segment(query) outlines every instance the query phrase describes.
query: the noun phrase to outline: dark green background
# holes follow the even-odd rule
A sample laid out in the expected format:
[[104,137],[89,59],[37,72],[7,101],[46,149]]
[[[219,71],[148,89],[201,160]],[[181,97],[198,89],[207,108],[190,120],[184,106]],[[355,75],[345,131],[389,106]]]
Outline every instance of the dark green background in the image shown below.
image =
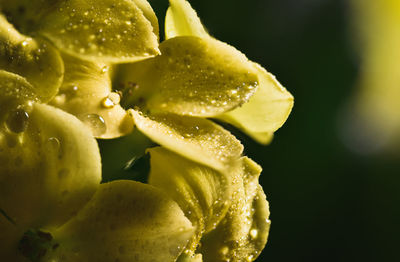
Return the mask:
[[[270,203],[272,224],[269,241],[258,261],[400,261],[399,251],[400,237],[400,178],[398,157],[385,155],[363,156],[353,154],[340,140],[341,118],[345,115],[343,109],[353,93],[359,67],[354,45],[351,39],[353,35],[349,27],[352,16],[346,5],[349,0],[265,0],[243,1],[221,0],[191,0],[192,4],[213,36],[234,46],[243,52],[252,60],[260,63],[276,76],[280,81],[295,96],[295,106],[286,124],[278,131],[272,144],[266,147],[259,146],[239,133],[235,133],[245,143],[246,154],[263,166],[261,181]],[[150,0],[162,23],[168,0]]]

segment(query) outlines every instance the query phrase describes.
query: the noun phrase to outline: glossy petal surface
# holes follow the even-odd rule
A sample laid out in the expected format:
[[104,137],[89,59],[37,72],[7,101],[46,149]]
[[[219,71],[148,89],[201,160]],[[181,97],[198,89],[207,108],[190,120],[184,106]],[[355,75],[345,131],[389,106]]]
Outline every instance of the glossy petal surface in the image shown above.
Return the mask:
[[153,261],[157,262],[174,261],[180,254],[193,234],[194,229],[177,204],[164,193],[154,187],[136,182],[130,181],[116,181],[100,185],[99,189],[88,204],[81,210],[77,216],[54,233],[54,238],[61,245],[50,254],[45,261],[54,261],[51,259],[66,261],[144,261]]
[[132,64],[122,67],[121,77],[124,83],[133,83],[137,84],[131,106],[137,105],[145,107],[152,112],[168,112],[176,114],[206,117],[215,116],[235,108],[248,101],[256,90],[257,84],[257,76],[253,66],[244,55],[231,46],[213,39],[202,39],[197,37],[186,36],[169,39],[160,44],[162,55],[142,62]]
[[232,204],[227,214],[216,229],[203,237],[200,251],[203,255],[203,260],[212,262],[225,261],[239,262],[240,261],[252,261],[256,259],[267,242],[270,224],[268,203],[261,187],[258,183],[258,177],[261,171],[260,167],[248,158],[243,158],[243,175],[237,178],[237,188],[233,196]]
[[71,56],[64,55],[65,71],[64,81],[57,96],[51,102],[51,104],[64,110],[76,116],[91,128],[93,135],[99,138],[115,138],[131,132],[133,128],[133,122],[124,109],[119,104],[120,96],[116,93],[111,92],[111,82],[108,70],[108,65],[98,62],[85,61]]
[[167,39],[179,36],[196,36],[200,37],[205,38],[209,36],[202,24],[196,12],[190,5],[187,1],[183,0],[170,0],[170,6],[167,11],[165,21],[165,38]]
[[170,114],[154,115],[147,117],[134,110],[130,111],[134,119],[137,128],[151,139],[164,147],[194,161],[224,172],[232,167],[230,166],[242,155],[243,147],[239,141],[230,133],[221,127],[206,119],[197,118],[185,116],[178,116]]
[[101,176],[101,169],[100,156],[96,142],[91,135],[89,130],[76,118],[58,109],[43,104],[35,104],[30,108],[26,108],[9,111],[7,120],[2,123],[0,137],[0,207],[14,220],[17,227],[43,227],[50,228],[61,225],[74,215],[88,200],[98,187]]
[[221,173],[180,156],[162,147],[157,147],[149,150],[151,157],[151,169],[149,179],[149,183],[163,190],[176,201],[191,221],[197,228],[196,232],[197,234],[192,241],[188,249],[194,252],[201,237],[204,232],[208,232],[213,229],[223,217],[228,209],[233,191],[233,180],[235,175],[231,173]]
[[274,76],[269,73],[262,67],[254,63],[254,66],[257,68],[259,81],[259,86],[254,95],[250,98],[249,102],[238,108],[217,117],[217,118],[227,122],[237,127],[242,130],[247,134],[254,138],[259,142],[266,143],[270,140],[272,133],[282,126],[288,117],[293,106],[293,96],[278,82]]
[[27,36],[21,34],[6,20],[4,16],[0,15],[0,69],[6,70],[25,77],[35,88],[35,92],[42,102],[46,102],[52,98],[57,92],[63,78],[64,69],[62,60],[57,50],[49,43],[41,39],[33,39]]
[[[120,62],[137,61],[158,54],[158,40],[155,34],[151,23],[135,3],[135,1],[127,0],[105,0],[101,1],[91,0],[71,0],[67,1],[59,1],[54,8],[40,19],[38,27],[38,32],[46,37],[60,49],[70,54],[89,59],[99,59],[110,62]],[[147,16],[150,12],[145,10]]]

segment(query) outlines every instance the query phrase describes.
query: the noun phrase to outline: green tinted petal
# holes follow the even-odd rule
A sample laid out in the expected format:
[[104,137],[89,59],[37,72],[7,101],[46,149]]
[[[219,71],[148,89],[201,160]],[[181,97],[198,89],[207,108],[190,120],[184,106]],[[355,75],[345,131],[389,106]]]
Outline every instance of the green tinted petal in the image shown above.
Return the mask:
[[144,102],[146,107],[152,112],[168,112],[177,114],[207,117],[218,115],[235,108],[246,102],[256,90],[257,82],[256,72],[251,62],[241,53],[232,47],[226,44],[213,39],[202,39],[197,37],[186,36],[169,39],[160,44],[162,55],[146,61],[132,64],[122,67],[121,79],[125,84],[132,83],[137,84],[131,104],[140,106]]
[[158,40],[154,32],[151,22],[145,17],[149,15],[149,11],[146,9],[144,14],[132,0],[105,0],[101,1],[91,0],[70,0],[68,1],[59,1],[56,7],[50,12],[49,12],[39,21],[38,32],[49,39],[59,48],[72,55],[88,59],[101,59],[108,62],[123,62],[140,60],[158,54]]
[[202,24],[196,12],[190,5],[187,1],[183,0],[170,0],[170,6],[167,11],[165,21],[165,38],[167,39],[179,36],[196,36],[200,37],[205,38],[209,36]]
[[98,187],[101,177],[101,167],[100,156],[96,141],[91,135],[89,130],[76,118],[58,109],[43,104],[34,104],[30,107],[18,108],[9,112],[6,121],[1,123],[0,130],[0,208],[5,210],[19,228],[35,227],[44,227],[48,228],[61,225],[76,213],[88,200]]
[[277,81],[275,77],[259,65],[254,63],[254,65],[258,71],[259,83],[259,87],[255,93],[246,104],[229,112],[225,113],[217,118],[234,125],[242,130],[251,136],[254,136],[259,142],[269,142],[272,133],[282,126],[288,117],[293,106],[293,96]]
[[103,63],[97,62],[98,63],[78,59],[64,54],[65,70],[65,74],[64,81],[57,96],[51,102],[51,104],[64,110],[76,116],[80,119],[92,129],[93,135],[99,138],[115,138],[130,133],[133,128],[133,122],[124,109],[119,104],[120,97],[117,93],[111,92],[111,82],[107,65]]
[[225,173],[218,172],[210,168],[189,160],[161,147],[148,149],[151,155],[151,168],[149,178],[149,183],[163,190],[175,200],[179,205],[193,224],[197,227],[196,234],[188,248],[191,252],[195,251],[199,240],[204,232],[208,232],[214,228],[224,216],[230,205],[230,201],[233,191],[232,185],[235,174],[227,172]]
[[0,15],[0,69],[12,72],[20,75],[24,77],[35,87],[37,95],[42,102],[46,102],[56,94],[63,78],[64,69],[62,60],[57,50],[44,40],[31,38],[20,34],[12,25],[8,23],[4,16]]
[[203,254],[203,260],[212,262],[225,261],[239,262],[244,261],[254,261],[265,246],[268,236],[270,225],[268,203],[261,187],[258,183],[258,177],[261,171],[260,167],[248,158],[243,158],[243,177],[238,178],[238,187],[233,196],[233,203],[225,217],[217,227],[217,228],[203,237],[201,247],[199,251]]
[[213,168],[217,170],[224,171],[230,168],[231,164],[235,162],[241,155],[243,148],[240,142],[230,133],[221,127],[206,119],[183,116],[171,115],[155,115],[147,117],[143,116],[140,112],[134,110],[130,110],[135,122],[137,128],[155,142],[189,159]]
[[44,261],[73,261],[153,261],[158,262],[175,261],[185,247],[188,241],[194,233],[194,229],[190,222],[184,215],[178,205],[163,192],[151,186],[132,181],[123,181],[119,180],[101,185],[99,189],[88,204],[70,221],[55,232],[53,236],[60,246],[51,252]]

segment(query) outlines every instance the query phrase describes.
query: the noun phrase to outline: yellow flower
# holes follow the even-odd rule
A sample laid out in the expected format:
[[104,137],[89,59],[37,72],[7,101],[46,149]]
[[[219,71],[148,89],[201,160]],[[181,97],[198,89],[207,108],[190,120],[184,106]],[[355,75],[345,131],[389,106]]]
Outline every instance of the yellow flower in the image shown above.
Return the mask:
[[[62,0],[10,1],[0,0],[0,59],[0,244],[0,259],[8,261],[99,261],[253,261],[259,255],[267,240],[270,225],[268,203],[258,180],[262,168],[243,154],[243,146],[232,134],[208,118],[224,121],[237,127],[261,143],[268,144],[273,134],[285,121],[293,105],[293,97],[267,71],[234,48],[209,36],[191,6],[185,0],[171,0],[166,18],[165,41],[158,44],[158,20],[146,0]],[[135,128],[161,146],[147,149],[150,155],[149,185],[123,179],[101,184],[101,158],[95,138],[111,139],[123,136],[131,137]],[[123,147],[134,147],[138,144],[127,144]]]

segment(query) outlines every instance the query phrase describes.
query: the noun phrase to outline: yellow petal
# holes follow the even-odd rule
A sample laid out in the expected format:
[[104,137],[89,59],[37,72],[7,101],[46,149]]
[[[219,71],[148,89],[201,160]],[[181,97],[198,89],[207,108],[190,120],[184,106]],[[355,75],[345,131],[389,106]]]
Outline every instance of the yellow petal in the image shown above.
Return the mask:
[[133,0],[137,6],[143,13],[143,14],[146,18],[151,24],[152,25],[154,34],[159,38],[159,28],[158,19],[151,6],[147,0]]
[[146,16],[135,3],[135,1],[127,0],[105,0],[101,1],[91,0],[70,0],[68,1],[59,1],[52,10],[43,16],[38,22],[38,32],[49,39],[60,49],[72,55],[88,59],[101,59],[104,61],[116,63],[141,60],[159,53],[157,36],[154,33],[153,27],[150,21],[145,17],[149,15],[148,9],[145,10]]
[[26,78],[35,88],[35,92],[42,102],[46,102],[52,98],[57,92],[63,78],[64,69],[62,60],[57,50],[51,44],[44,40],[38,39],[33,39],[27,36],[20,34],[6,19],[3,15],[0,15],[0,69],[18,74]]
[[175,261],[185,247],[188,241],[194,233],[194,229],[177,204],[164,193],[156,188],[148,185],[132,181],[123,181],[119,180],[101,185],[99,189],[88,204],[80,211],[78,215],[54,233],[54,240],[59,243],[59,247],[48,254],[44,261],[56,261],[61,260],[66,262],[85,261],[153,261],[158,262]]
[[161,189],[174,199],[179,205],[193,224],[197,227],[196,234],[188,247],[191,252],[195,252],[199,240],[204,232],[208,232],[216,226],[224,216],[229,207],[233,191],[233,180],[236,175],[231,172],[222,173],[182,157],[162,147],[150,148],[149,150],[151,157],[149,183]]
[[83,60],[66,55],[64,55],[65,71],[64,81],[57,96],[51,102],[51,104],[78,117],[82,121],[90,127],[94,136],[98,138],[115,138],[130,133],[133,128],[133,122],[124,109],[119,105],[120,95],[111,91],[111,82],[108,70],[109,66],[100,62],[92,62]]
[[170,6],[166,12],[165,25],[165,38],[167,39],[179,36],[196,36],[204,38],[208,37],[208,34],[204,28],[196,12],[190,5],[187,1],[183,0],[170,0]]
[[272,139],[271,134],[282,126],[288,117],[292,109],[294,100],[292,95],[277,81],[275,77],[259,65],[254,63],[255,68],[257,69],[259,81],[259,86],[254,95],[250,98],[249,102],[240,107],[216,117],[237,127],[258,141],[264,144],[268,143]]
[[168,112],[176,114],[208,117],[218,115],[235,108],[248,101],[256,90],[257,84],[257,75],[252,63],[241,53],[231,46],[214,39],[205,39],[189,36],[171,38],[160,45],[162,55],[142,62],[130,64],[121,68],[120,78],[123,83],[137,83],[136,88],[130,106],[141,106],[142,102],[146,108],[152,112]]
[[144,116],[139,112],[134,110],[130,110],[135,122],[137,128],[155,142],[165,147],[170,150],[196,162],[206,165],[220,171],[225,171],[230,168],[232,164],[240,157],[243,150],[241,143],[230,133],[221,127],[206,119],[197,118],[185,116],[167,115],[153,115],[148,117]]
[[199,252],[203,254],[203,261],[221,262],[226,261],[238,262],[245,261],[254,261],[263,249],[267,241],[270,225],[268,203],[261,187],[258,183],[258,179],[261,169],[258,165],[248,158],[243,158],[243,176],[238,177],[238,187],[233,196],[232,205],[224,219],[220,223],[215,230],[204,236],[202,240],[202,244]]
[[31,108],[21,108],[8,112],[6,123],[2,123],[0,131],[0,206],[15,222],[17,228],[42,227],[49,228],[61,225],[74,215],[89,199],[98,187],[101,177],[101,167],[100,156],[96,141],[91,135],[89,130],[76,118],[58,109],[45,105],[35,103]]
[[197,254],[193,256],[186,254],[182,254],[178,259],[176,262],[200,262],[204,261],[202,260],[202,256],[201,254]]

